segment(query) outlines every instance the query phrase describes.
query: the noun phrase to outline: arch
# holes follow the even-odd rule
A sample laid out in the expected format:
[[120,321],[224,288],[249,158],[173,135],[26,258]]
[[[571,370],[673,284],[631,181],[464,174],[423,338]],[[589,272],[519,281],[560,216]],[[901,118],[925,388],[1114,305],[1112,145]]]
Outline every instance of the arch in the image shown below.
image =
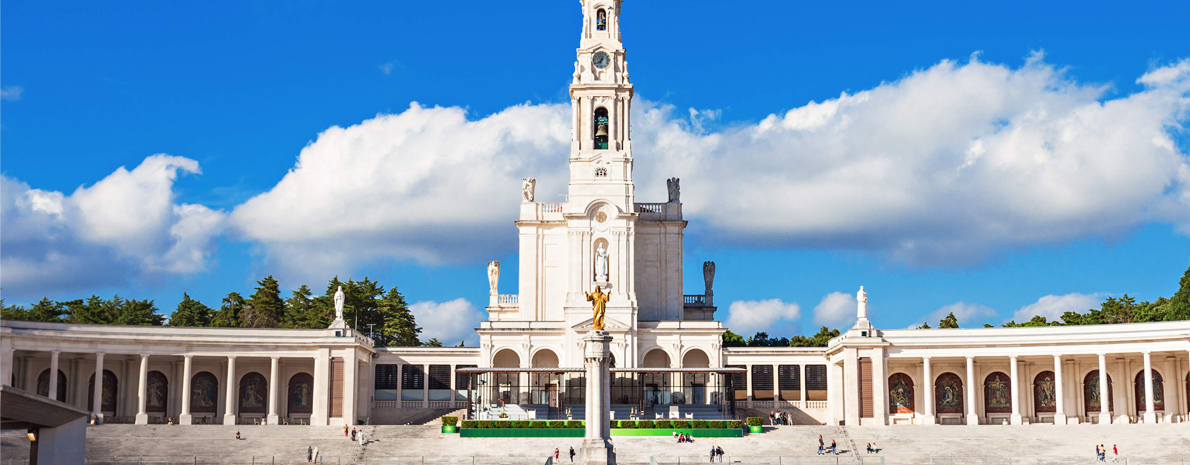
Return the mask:
[[608,110],[604,107],[597,107],[593,113],[593,120],[594,148],[597,150],[604,150],[608,149],[608,144],[610,127],[609,123]]
[[215,413],[217,409],[219,386],[218,378],[210,372],[202,371],[192,376],[191,383],[191,392],[189,393],[191,400],[191,413]]
[[1009,376],[1001,372],[997,371],[986,376],[984,382],[984,403],[985,413],[1012,413],[1011,382]]
[[497,351],[493,357],[492,362],[492,367],[520,367],[521,365],[519,356],[514,349],[505,348]]
[[1037,413],[1056,413],[1056,378],[1053,371],[1047,371],[1039,372],[1035,377],[1033,383],[1034,411]]
[[601,8],[596,11],[596,31],[607,31],[607,13],[605,9]]
[[616,358],[614,354],[609,354],[609,367],[612,368],[616,368]]
[[[117,407],[118,379],[114,373],[109,370],[104,369],[102,375],[101,412],[115,412]],[[88,410],[92,411],[96,411],[94,407],[94,393],[95,374],[92,374],[89,380],[87,393],[88,403]]]
[[[1101,413],[1101,402],[1099,376],[1099,369],[1088,372],[1083,381],[1084,388],[1083,390],[1085,409],[1086,415]],[[1114,386],[1113,388],[1110,374],[1109,373],[1107,379],[1108,389],[1109,413],[1114,411]]]
[[[1157,369],[1152,369],[1152,378],[1154,397],[1154,411],[1164,411],[1164,397],[1163,378]],[[1134,379],[1136,406],[1138,413],[1145,413],[1145,388],[1143,376],[1144,370],[1140,370],[1136,375]]]
[[145,411],[151,413],[166,413],[168,406],[168,397],[169,393],[168,380],[164,373],[157,371],[151,371],[147,373],[146,392],[146,404]]
[[643,359],[642,367],[649,368],[671,368],[669,355],[662,349],[658,348],[653,348],[646,353]]
[[693,368],[710,368],[710,362],[708,354],[704,351],[698,348],[694,348],[687,351],[682,358],[682,367]]
[[539,367],[544,368],[555,368],[559,367],[559,359],[556,353],[552,349],[543,348],[534,353],[531,360],[531,366],[535,368]]
[[290,414],[308,414],[312,413],[312,396],[313,378],[311,374],[303,372],[295,374],[291,377],[288,383],[287,396],[288,402],[286,411]]
[[267,382],[264,376],[257,372],[249,372],[240,378],[239,389],[239,398],[238,413],[265,413],[267,408],[269,393],[267,387]]
[[[38,395],[42,396],[49,397],[49,369],[44,369],[38,377],[36,391]],[[67,390],[67,378],[62,370],[58,370],[58,377],[56,389],[57,391],[56,400],[65,402]]]
[[889,377],[888,381],[889,391],[889,414],[911,414],[915,412],[914,394],[914,384],[912,378],[904,373],[895,373]]
[[937,414],[959,414],[963,413],[964,404],[963,393],[963,384],[961,378],[957,375],[951,372],[945,372],[937,377],[935,383],[935,409]]

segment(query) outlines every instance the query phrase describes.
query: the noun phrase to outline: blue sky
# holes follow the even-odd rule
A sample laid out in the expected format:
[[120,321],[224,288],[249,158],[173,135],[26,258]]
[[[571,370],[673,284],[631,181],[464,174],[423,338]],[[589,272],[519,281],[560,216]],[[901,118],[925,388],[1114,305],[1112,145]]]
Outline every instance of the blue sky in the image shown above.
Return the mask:
[[[1145,300],[1171,295],[1190,260],[1186,133],[1190,46],[1185,3],[950,2],[818,4],[627,1],[621,23],[640,114],[635,116],[640,201],[663,196],[662,178],[680,174],[688,207],[687,292],[699,292],[701,261],[716,260],[718,317],[742,327],[786,334],[844,323],[839,310],[862,283],[877,326],[906,327],[947,306],[969,317],[961,323],[1002,322],[1024,308],[1048,313],[1127,292]],[[229,291],[250,292],[255,280],[272,272],[289,288],[305,282],[320,290],[330,276],[370,276],[400,288],[419,308],[430,335],[459,338],[479,319],[487,295],[483,266],[489,258],[515,268],[515,231],[508,208],[448,195],[412,199],[358,177],[384,167],[399,178],[405,166],[454,149],[437,140],[392,146],[368,163],[344,161],[369,150],[351,141],[390,140],[410,127],[462,128],[481,120],[506,131],[555,121],[566,98],[581,16],[577,2],[542,2],[501,9],[437,2],[235,2],[125,4],[6,2],[0,26],[4,62],[0,166],[4,176],[3,294],[7,303],[111,293],[154,300],[168,314],[186,291],[213,307]],[[515,165],[485,187],[516,197],[506,181],[534,175],[547,195],[562,191],[551,174],[564,169],[566,150],[547,139],[501,145],[500,166]],[[954,182],[908,181],[886,173],[936,174],[955,160],[986,152],[1000,161],[1033,157],[1020,171],[964,171]],[[884,166],[884,175],[836,195],[822,180],[861,166]],[[732,157],[749,166],[778,166],[781,173],[733,171],[722,181],[699,176]],[[328,159],[358,171],[331,174],[326,193],[311,187],[311,168]],[[748,147],[757,128],[783,119],[788,137]],[[1047,189],[1031,198],[1012,182],[1038,172]],[[821,128],[847,132],[849,121],[886,136],[863,140],[862,134],[823,136]],[[469,127],[459,137],[504,144],[503,133]],[[450,185],[450,172],[435,164],[415,181]],[[463,211],[441,226],[425,210],[433,206]],[[1039,157],[1025,141],[1032,130],[1053,158]],[[680,149],[655,142],[675,134],[692,145]],[[340,205],[318,206],[301,192],[316,193]],[[1118,182],[1093,182],[1124,163]],[[937,121],[987,119],[951,129]],[[964,111],[988,94],[987,112]],[[516,292],[511,273],[505,273],[502,292]],[[769,191],[739,189],[762,178]],[[1154,150],[1152,140],[1164,137],[1172,143]],[[306,173],[295,165],[306,147]]]

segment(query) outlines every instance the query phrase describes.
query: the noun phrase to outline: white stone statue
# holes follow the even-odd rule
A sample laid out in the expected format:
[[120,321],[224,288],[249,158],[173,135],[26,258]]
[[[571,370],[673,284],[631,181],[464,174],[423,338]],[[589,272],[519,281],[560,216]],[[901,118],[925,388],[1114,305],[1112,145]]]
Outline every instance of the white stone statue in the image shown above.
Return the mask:
[[705,291],[711,291],[713,288],[713,282],[715,274],[715,263],[712,261],[706,261],[703,265],[704,280],[705,286]]
[[499,274],[499,263],[496,261],[489,261],[487,270],[490,287],[490,294],[494,295],[497,294]]
[[345,295],[342,289],[342,286],[339,286],[334,296],[334,304],[335,308],[336,320],[343,320],[344,309]]
[[533,178],[523,178],[522,190],[523,202],[534,202],[535,192],[535,186],[536,180]]
[[608,252],[603,243],[601,242],[597,250],[596,249],[595,261],[596,281],[599,282],[604,283],[608,282]]
[[668,196],[668,202],[680,202],[680,195],[679,178],[674,177],[667,180]]
[[866,301],[867,303],[867,295],[862,285],[857,293],[858,309],[857,315],[859,319],[867,319]]

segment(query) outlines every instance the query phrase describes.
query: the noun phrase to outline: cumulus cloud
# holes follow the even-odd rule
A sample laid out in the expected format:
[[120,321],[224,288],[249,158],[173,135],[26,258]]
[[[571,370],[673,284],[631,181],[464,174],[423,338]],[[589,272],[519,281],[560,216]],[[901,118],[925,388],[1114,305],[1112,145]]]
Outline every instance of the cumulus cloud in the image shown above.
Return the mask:
[[786,303],[779,299],[770,299],[757,301],[734,301],[729,307],[729,315],[725,326],[737,334],[747,337],[764,330],[771,337],[787,337],[796,331],[796,327],[793,323],[800,315],[800,306],[796,303]]
[[2,287],[7,295],[34,298],[49,290],[60,291],[123,283],[133,279],[150,278],[165,273],[191,273],[205,270],[221,227],[224,214],[201,205],[174,203],[173,185],[179,172],[201,174],[198,162],[187,158],[159,154],[148,157],[131,172],[123,167],[91,186],[81,186],[69,195],[33,188],[19,180],[0,175],[0,218],[5,228],[0,240],[0,257],[3,261]]
[[1102,299],[1099,293],[1093,294],[1070,293],[1065,295],[1046,295],[1033,303],[1022,307],[1014,313],[1013,320],[1020,322],[1030,321],[1034,316],[1042,316],[1050,320],[1059,319],[1064,312],[1071,311],[1082,313],[1092,308],[1097,308]]
[[846,329],[852,327],[856,319],[858,303],[854,294],[839,292],[833,292],[826,295],[813,310],[815,324],[828,326],[832,328]]
[[424,328],[420,338],[423,342],[435,337],[445,345],[450,346],[455,344],[459,341],[465,341],[470,345],[478,345],[478,337],[474,330],[478,323],[485,318],[471,303],[462,298],[440,303],[432,301],[419,302],[409,306],[419,326]]
[[944,306],[929,314],[910,327],[915,327],[919,326],[923,323],[929,323],[931,327],[938,328],[938,322],[949,314],[953,312],[961,328],[971,328],[980,327],[990,319],[994,318],[998,315],[995,310],[989,307],[977,303],[958,302]]
[[0,88],[0,100],[16,101],[21,99],[24,89],[22,86],[5,86],[2,88]]

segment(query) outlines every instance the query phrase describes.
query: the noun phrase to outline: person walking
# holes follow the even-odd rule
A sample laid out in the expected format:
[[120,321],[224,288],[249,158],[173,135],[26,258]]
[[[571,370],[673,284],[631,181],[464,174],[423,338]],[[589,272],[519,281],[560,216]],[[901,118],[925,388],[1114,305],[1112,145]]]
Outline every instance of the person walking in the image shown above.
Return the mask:
[[836,441],[832,439],[832,442],[830,447],[833,455],[838,455],[837,452],[837,446]]
[[573,446],[571,446],[569,450],[569,454],[570,460],[572,463],[576,454],[573,448]]
[[320,457],[320,453],[319,448],[315,447],[313,450],[313,461],[318,464]]
[[555,448],[554,454],[554,458],[555,462],[558,461],[558,460],[560,456],[560,452],[558,448]]
[[817,455],[823,455],[824,449],[824,443],[823,438],[820,434],[820,436],[818,439],[818,444]]
[[349,432],[348,431],[348,426],[345,425],[343,430],[344,432],[345,438],[348,437]]
[[717,447],[713,445],[710,449],[710,462],[714,462],[717,452]]
[[718,462],[722,462],[723,461],[724,451],[720,446],[717,446],[716,449],[717,454]]
[[359,447],[363,447],[365,443],[365,435],[363,430],[361,429],[358,433],[358,437]]
[[1117,445],[1113,444],[1113,462],[1117,462],[1118,460],[1118,450]]
[[313,450],[312,446],[308,446],[307,453],[307,462],[311,462],[313,457]]
[[238,431],[237,431],[235,436],[237,440],[240,440],[241,438],[241,433]]

